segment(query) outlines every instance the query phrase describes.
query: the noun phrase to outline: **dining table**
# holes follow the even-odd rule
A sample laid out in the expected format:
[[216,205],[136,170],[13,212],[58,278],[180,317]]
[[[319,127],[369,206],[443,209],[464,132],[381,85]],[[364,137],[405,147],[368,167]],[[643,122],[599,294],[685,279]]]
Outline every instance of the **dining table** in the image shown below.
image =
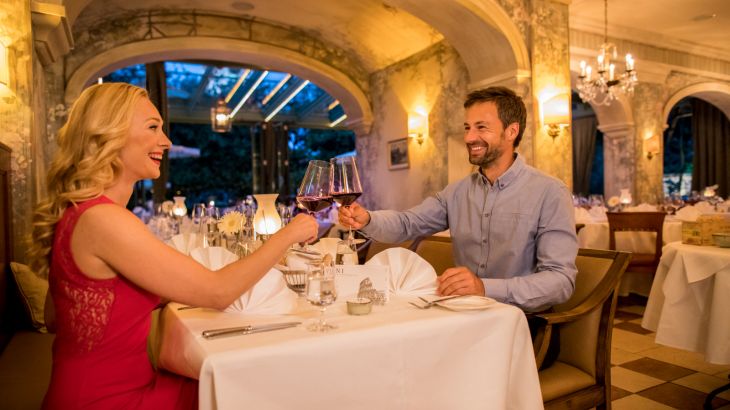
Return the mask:
[[[338,328],[327,332],[310,332],[304,325],[318,316],[319,310],[299,296],[296,308],[286,315],[261,315],[223,312],[211,309],[180,309],[182,305],[171,303],[161,312],[159,324],[161,343],[158,365],[167,370],[199,380],[199,409],[326,409],[335,408],[358,409],[541,409],[543,404],[529,331],[524,313],[516,307],[493,301],[477,310],[451,310],[438,306],[421,310],[410,303],[424,303],[409,295],[392,295],[384,305],[373,305],[371,313],[364,315],[348,315],[345,300],[338,300],[326,310],[326,320]],[[247,325],[257,326],[282,322],[303,322],[295,327],[252,334],[237,334],[208,339],[201,335],[206,330]]]
[[717,364],[730,364],[730,321],[727,317],[730,313],[730,248],[691,245],[674,242],[665,246],[647,303],[642,322],[642,327],[656,332],[656,343],[703,354],[707,362]]
[[[598,249],[609,249],[609,225],[607,221],[580,221],[584,226],[580,228],[577,235],[578,239],[579,247],[583,248]],[[635,252],[654,253],[654,245],[655,235],[650,232],[616,232],[616,250]],[[682,240],[682,221],[668,216],[663,225],[662,236],[663,234],[663,244],[680,241]]]

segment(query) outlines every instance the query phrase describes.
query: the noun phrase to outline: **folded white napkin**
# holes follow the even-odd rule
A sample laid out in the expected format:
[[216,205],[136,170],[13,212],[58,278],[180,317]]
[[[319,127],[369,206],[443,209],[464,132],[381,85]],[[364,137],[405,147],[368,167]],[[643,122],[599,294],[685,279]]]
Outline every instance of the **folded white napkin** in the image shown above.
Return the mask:
[[656,212],[658,208],[654,205],[649,204],[645,203],[642,203],[638,205],[633,207],[628,207],[623,210],[626,212]]
[[[242,312],[248,314],[270,315],[277,314],[285,314],[291,312],[297,304],[297,295],[287,287],[281,272],[276,269],[272,269],[251,288],[224,310],[228,312]],[[205,248],[196,248],[192,250],[190,256],[203,265],[212,270],[218,270],[230,263],[235,261],[239,258],[233,253],[222,247],[209,247]]]
[[593,206],[588,212],[594,222],[603,222],[607,221],[607,215],[606,217],[607,208],[603,206]]
[[675,215],[676,219],[683,221],[690,222],[695,222],[701,214],[703,213],[692,205],[688,205],[678,210]]
[[174,248],[186,255],[190,255],[191,251],[195,248],[199,246],[198,244],[197,235],[194,233],[185,233],[183,234],[178,234],[171,237],[167,243]]
[[297,307],[297,294],[288,288],[281,272],[276,269],[271,269],[257,284],[239,298],[232,304],[225,309],[226,312],[237,312],[249,314],[266,315],[273,315],[286,314],[291,312]]
[[713,205],[706,201],[701,201],[694,204],[695,208],[703,214],[711,213],[715,213],[716,211],[714,205]]
[[436,293],[437,287],[436,273],[433,267],[425,260],[415,253],[407,249],[399,247],[393,247],[385,250],[373,256],[365,265],[380,265],[389,266],[391,274],[390,281],[390,292],[394,294],[419,295],[432,295]]
[[574,208],[575,214],[575,222],[578,223],[588,223],[593,222],[593,219],[589,211],[582,207],[576,207]]
[[337,248],[337,243],[342,240],[338,238],[326,237],[322,237],[319,241],[312,245],[313,248],[324,255],[329,254],[334,258],[336,254]]
[[238,256],[222,247],[197,247],[190,251],[190,256],[205,267],[211,270],[218,270],[230,263],[235,262],[238,258]]

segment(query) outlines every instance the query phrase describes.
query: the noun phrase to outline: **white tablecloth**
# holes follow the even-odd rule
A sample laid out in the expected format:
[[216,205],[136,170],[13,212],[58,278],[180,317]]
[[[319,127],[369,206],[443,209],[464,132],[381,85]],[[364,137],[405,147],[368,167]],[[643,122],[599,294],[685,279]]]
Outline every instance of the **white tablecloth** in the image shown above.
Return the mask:
[[[583,248],[600,249],[609,249],[609,227],[608,222],[587,223],[578,233],[578,239],[579,247]],[[617,232],[616,236],[617,246],[617,250],[652,253],[654,249],[654,234],[650,232]],[[681,221],[674,220],[664,221],[663,228],[663,240],[664,244],[682,240],[682,225]]]
[[[616,232],[616,248],[623,251],[653,253],[655,248],[655,234],[651,232]],[[595,223],[587,223],[578,233],[578,242],[580,248],[603,249],[609,249],[609,226],[607,222],[597,222]],[[627,270],[622,279],[619,294],[625,296],[631,293],[648,296],[652,285],[653,276],[642,273],[635,273]],[[673,220],[665,220],[663,227],[663,240],[664,244],[681,241],[682,231],[681,221]]]
[[705,354],[705,361],[717,364],[730,364],[730,249],[707,246],[700,246],[672,243],[664,247],[661,262],[656,274],[642,322],[642,326],[656,332],[656,343]]
[[162,346],[159,362],[163,368],[199,379],[200,409],[445,409],[542,409],[542,400],[529,332],[523,313],[515,307],[497,303],[484,311],[453,312],[437,308],[419,310],[407,304],[405,299],[394,296],[386,306],[374,306],[372,314],[364,316],[350,316],[345,313],[345,304],[339,301],[327,311],[328,320],[340,328],[325,334],[310,332],[301,327],[264,333],[207,340],[199,335],[206,329],[316,318],[318,311],[301,299],[300,308],[295,315],[272,317],[238,315],[203,309],[179,310],[172,304],[164,310],[162,321]]

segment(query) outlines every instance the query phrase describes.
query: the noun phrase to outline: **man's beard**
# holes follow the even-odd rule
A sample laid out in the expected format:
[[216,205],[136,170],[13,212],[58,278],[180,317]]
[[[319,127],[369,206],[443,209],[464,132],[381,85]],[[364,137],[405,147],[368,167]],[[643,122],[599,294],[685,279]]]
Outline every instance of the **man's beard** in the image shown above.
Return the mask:
[[[474,144],[467,144],[467,148],[469,153],[469,162],[474,165],[480,166],[482,168],[489,168],[496,160],[502,156],[503,152],[499,147],[497,147],[490,149],[489,145],[485,143],[476,143]],[[472,155],[471,150],[471,146],[480,146],[485,147],[485,152],[480,156]]]

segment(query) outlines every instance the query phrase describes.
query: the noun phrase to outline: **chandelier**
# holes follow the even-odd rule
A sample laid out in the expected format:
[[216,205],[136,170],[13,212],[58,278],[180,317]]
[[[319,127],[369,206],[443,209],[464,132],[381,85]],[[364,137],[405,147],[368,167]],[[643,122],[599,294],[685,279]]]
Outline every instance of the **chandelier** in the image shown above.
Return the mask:
[[633,93],[634,87],[638,81],[634,66],[634,60],[630,53],[625,55],[625,72],[618,74],[614,62],[617,57],[617,48],[615,44],[608,42],[607,27],[607,0],[604,0],[604,41],[600,48],[597,58],[597,76],[592,76],[592,67],[584,61],[580,62],[580,72],[577,87],[580,98],[585,102],[589,102],[598,105],[610,105],[612,101],[616,99],[616,94],[619,89],[623,92],[629,94]]

